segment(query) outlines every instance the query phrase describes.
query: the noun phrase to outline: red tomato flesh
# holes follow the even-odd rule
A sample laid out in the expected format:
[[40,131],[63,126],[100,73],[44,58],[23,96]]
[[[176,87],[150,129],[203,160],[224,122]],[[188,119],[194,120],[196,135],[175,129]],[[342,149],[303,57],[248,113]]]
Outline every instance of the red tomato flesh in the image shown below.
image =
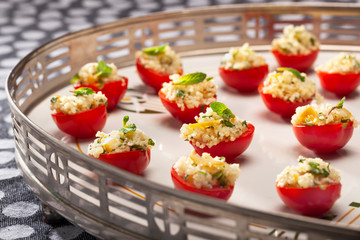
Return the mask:
[[239,91],[240,92],[248,92],[256,90],[260,83],[262,83],[269,71],[268,68],[268,64],[257,67],[255,67],[248,69],[240,70],[230,69],[226,69],[223,67],[219,67],[219,73],[225,84]]
[[294,102],[286,101],[280,98],[274,98],[271,94],[265,93],[263,91],[264,84],[260,84],[258,88],[258,91],[264,103],[269,110],[284,117],[290,117],[294,114],[297,107],[306,105],[311,103],[312,99],[313,98],[303,101],[296,101]]
[[327,185],[325,189],[323,189],[319,186],[308,188],[280,187],[276,185],[276,187],[278,194],[284,203],[291,209],[304,215],[317,217],[321,217],[325,213],[331,209],[336,200],[340,197],[341,189],[341,183],[335,183]]
[[114,82],[105,83],[101,89],[97,87],[97,85],[92,84],[74,85],[75,90],[76,89],[82,87],[87,87],[92,89],[93,91],[98,92],[100,91],[107,97],[108,101],[107,110],[111,111],[112,110],[116,107],[118,103],[124,96],[126,92],[128,83],[128,79],[124,77],[125,81],[125,83],[123,86],[123,82],[119,80],[120,81],[112,81]]
[[[169,82],[172,80],[169,78],[169,74],[165,74],[160,72],[154,71],[155,70],[149,68],[145,68],[141,63],[140,59],[136,59],[136,65],[137,71],[141,79],[145,84],[159,92],[159,89],[161,89],[163,83],[165,82]],[[177,74],[182,75],[183,71],[182,69],[177,72]]]
[[230,161],[229,162],[244,152],[249,146],[252,140],[254,134],[255,128],[251,123],[247,123],[248,125],[248,129],[243,134],[233,141],[220,142],[219,144],[215,145],[210,148],[206,146],[203,148],[198,147],[193,143],[190,140],[190,143],[198,154],[201,155],[205,152],[209,153],[212,157],[225,157],[226,161]]
[[182,110],[177,106],[176,102],[168,100],[165,94],[160,90],[158,93],[160,99],[165,108],[170,112],[173,117],[177,119],[183,123],[195,123],[195,116],[197,116],[202,112],[206,111],[206,108],[210,106],[208,105],[200,105],[199,107],[191,108],[187,108],[186,105],[184,110]]
[[287,67],[296,69],[301,72],[304,72],[312,66],[316,59],[319,51],[319,49],[310,52],[309,54],[305,55],[289,55],[283,54],[279,51],[277,50],[271,50],[279,65],[283,67]]
[[327,152],[333,152],[344,147],[348,142],[352,136],[354,128],[353,126],[353,122],[348,122],[346,123],[330,124],[319,126],[316,125],[312,126],[297,125],[293,125],[293,131],[296,137],[301,144],[307,148],[316,152],[326,153]]
[[105,105],[83,112],[70,115],[71,114],[65,114],[61,112],[51,114],[54,121],[60,130],[72,136],[80,138],[87,138],[94,137],[97,132],[98,131],[102,130],[106,123],[107,113]]
[[234,188],[234,186],[229,186],[225,188],[221,186],[214,186],[210,189],[204,188],[196,188],[192,183],[188,182],[182,177],[180,177],[174,168],[173,166],[171,169],[171,175],[174,186],[178,189],[179,189],[195,193],[200,194],[207,196],[224,200],[228,200],[231,196],[233,192]]
[[139,175],[146,169],[150,162],[150,151],[149,149],[147,150],[138,150],[126,152],[114,153],[101,154],[98,159],[109,164],[132,173]]
[[356,90],[360,83],[360,73],[329,73],[320,71],[316,71],[317,76],[319,77],[321,86],[326,90],[340,96],[348,95],[349,94]]

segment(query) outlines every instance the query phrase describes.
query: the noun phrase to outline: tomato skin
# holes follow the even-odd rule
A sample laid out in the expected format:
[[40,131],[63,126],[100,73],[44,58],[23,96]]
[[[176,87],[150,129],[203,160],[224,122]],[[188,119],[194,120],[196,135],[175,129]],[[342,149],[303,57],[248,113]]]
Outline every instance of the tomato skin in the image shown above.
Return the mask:
[[225,188],[221,186],[215,186],[214,185],[212,189],[201,188],[197,188],[191,183],[184,180],[183,177],[180,177],[174,168],[174,166],[172,166],[171,171],[171,175],[174,186],[178,189],[179,189],[195,193],[204,195],[210,197],[221,199],[227,201],[231,196],[233,192],[234,188],[234,186],[230,186],[227,188]]
[[353,122],[348,122],[346,123],[330,124],[319,126],[316,125],[312,126],[297,125],[293,125],[293,131],[296,137],[301,144],[307,148],[316,152],[325,153],[329,152],[333,152],[344,147],[352,136],[354,128],[353,126]]
[[177,106],[176,102],[171,101],[167,99],[165,94],[160,90],[158,93],[160,99],[165,108],[170,112],[173,117],[177,119],[183,123],[195,123],[195,116],[198,116],[201,112],[206,111],[206,108],[210,106],[208,105],[200,105],[199,107],[191,108],[187,108],[185,105],[185,109],[183,111]]
[[219,73],[226,85],[235,89],[240,92],[248,92],[256,90],[260,83],[262,83],[269,71],[268,66],[267,64],[258,67],[254,67],[249,69],[240,70],[230,69],[226,69],[223,67],[219,67]]
[[321,86],[326,90],[340,96],[348,95],[349,94],[356,90],[360,83],[360,73],[329,73],[320,71],[316,71],[317,76],[319,77]]
[[139,175],[146,169],[150,162],[150,149],[146,149],[148,150],[138,150],[126,152],[114,153],[101,154],[97,159],[98,159],[109,164],[132,173]]
[[221,142],[219,144],[215,145],[210,148],[206,146],[203,148],[197,147],[191,140],[190,143],[198,154],[201,155],[205,152],[209,153],[212,157],[225,157],[226,161],[230,162],[235,158],[244,152],[249,146],[252,140],[254,134],[255,128],[251,123],[247,123],[248,125],[248,129],[239,137],[233,141]]
[[291,209],[304,215],[316,217],[320,217],[330,209],[338,198],[340,198],[341,188],[342,187],[341,183],[335,183],[326,185],[326,189],[322,190],[319,186],[307,188],[285,187],[279,187],[276,183],[276,188],[279,196],[285,204]]
[[304,72],[312,66],[316,59],[319,51],[319,49],[318,49],[311,51],[309,54],[305,55],[286,55],[277,50],[271,50],[272,53],[276,59],[279,65],[283,67],[287,67],[296,69],[301,72]]
[[[171,75],[155,71],[149,68],[145,68],[141,63],[139,57],[136,61],[136,65],[137,71],[141,79],[144,83],[157,91],[159,91],[159,89],[161,89],[163,83],[165,82],[169,82],[172,80],[168,77],[173,74],[169,74]],[[182,75],[183,71],[182,69],[177,72],[177,74]]]
[[80,138],[87,138],[94,137],[97,132],[98,131],[102,130],[105,125],[107,116],[106,106],[102,104],[102,106],[83,112],[70,115],[71,114],[65,114],[61,112],[51,114],[54,121],[60,130],[72,136]]
[[264,84],[260,84],[258,88],[258,91],[264,103],[269,110],[284,117],[290,117],[294,114],[297,107],[306,105],[311,103],[312,99],[312,98],[305,101],[299,102],[301,101],[289,102],[291,101],[286,101],[280,98],[274,98],[271,94],[265,93],[263,91]]
[[108,101],[107,110],[110,111],[114,109],[118,103],[124,96],[126,92],[128,83],[128,79],[124,77],[125,83],[125,85],[123,85],[122,81],[115,81],[109,82],[104,84],[102,88],[98,88],[98,86],[94,84],[81,84],[83,85],[78,84],[74,85],[74,88],[77,89],[81,87],[87,87],[92,89],[93,91],[98,92],[100,91],[107,97]]

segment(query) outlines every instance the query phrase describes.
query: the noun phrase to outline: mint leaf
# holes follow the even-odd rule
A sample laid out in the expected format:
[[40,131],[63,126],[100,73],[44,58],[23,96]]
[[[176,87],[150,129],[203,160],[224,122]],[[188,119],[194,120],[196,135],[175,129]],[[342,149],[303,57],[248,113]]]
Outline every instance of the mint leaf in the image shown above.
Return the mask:
[[298,70],[291,68],[287,68],[283,67],[281,68],[277,68],[277,71],[289,71],[295,75],[295,76],[303,82],[305,81],[305,77],[301,75],[301,74]]
[[142,52],[150,56],[154,56],[159,55],[164,53],[165,51],[166,46],[170,45],[169,44],[169,43],[164,44],[166,45],[151,47],[147,48],[142,50]]
[[70,81],[70,83],[74,83],[80,79],[80,78],[79,74],[76,74]]
[[75,98],[76,97],[80,96],[89,95],[95,93],[91,88],[83,87],[81,87],[73,91],[70,92],[74,93]]
[[205,80],[207,75],[205,73],[199,72],[195,72],[197,73],[192,73],[185,75],[181,76],[178,80],[172,82],[173,85],[191,85],[199,83]]
[[100,78],[106,77],[110,76],[112,72],[112,68],[110,66],[106,65],[106,63],[102,60],[100,60],[98,64],[97,69],[96,75]]
[[224,119],[229,120],[235,116],[231,111],[229,108],[227,108],[225,104],[219,102],[215,102],[210,104],[211,109]]
[[343,107],[344,102],[346,98],[344,96],[341,100],[336,106],[332,107],[328,113],[329,116],[331,112],[335,109],[342,109]]
[[127,114],[125,117],[124,115],[123,122],[123,128],[120,128],[119,131],[123,132],[125,134],[136,131],[136,125],[134,124],[127,124],[128,120],[129,122],[129,117]]

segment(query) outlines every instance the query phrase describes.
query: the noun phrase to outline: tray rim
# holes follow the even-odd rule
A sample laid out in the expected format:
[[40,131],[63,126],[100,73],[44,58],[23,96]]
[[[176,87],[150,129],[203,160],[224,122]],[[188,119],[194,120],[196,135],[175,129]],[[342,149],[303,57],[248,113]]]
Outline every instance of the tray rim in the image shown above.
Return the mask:
[[[33,126],[38,133],[45,136],[51,140],[56,147],[63,148],[72,155],[80,158],[84,158],[92,167],[96,168],[100,167],[104,169],[115,177],[123,177],[135,183],[141,184],[160,192],[164,192],[168,194],[173,195],[178,198],[184,198],[187,200],[201,204],[206,203],[213,207],[217,207],[221,203],[226,210],[240,212],[247,215],[257,216],[260,215],[275,216],[281,222],[295,221],[294,223],[300,222],[311,228],[313,224],[323,227],[327,229],[329,225],[327,220],[310,218],[304,216],[282,213],[274,214],[238,206],[230,203],[223,204],[221,200],[207,198],[203,196],[185,192],[177,192],[172,188],[153,182],[144,182],[142,176],[137,176],[122,170],[113,168],[109,165],[101,162],[97,160],[79,152],[72,148],[64,145],[62,141],[54,137],[37,125],[27,117],[27,113],[32,110],[30,108],[23,112],[14,102],[9,91],[10,87],[10,81],[16,74],[16,72],[24,69],[26,64],[43,51],[56,45],[58,45],[60,40],[69,40],[73,38],[77,38],[81,35],[88,34],[99,29],[111,28],[115,26],[124,25],[137,21],[142,22],[148,19],[154,20],[160,20],[171,16],[175,17],[179,14],[187,13],[191,15],[194,14],[205,13],[216,8],[217,10],[225,13],[230,7],[239,10],[239,6],[245,12],[248,8],[255,9],[260,12],[266,9],[274,7],[284,8],[283,11],[288,12],[285,8],[289,6],[287,2],[277,2],[273,3],[266,3],[261,6],[257,6],[253,4],[234,4],[215,6],[199,7],[177,11],[164,12],[156,13],[145,16],[130,18],[120,19],[114,22],[96,26],[64,35],[45,43],[32,51],[19,62],[11,71],[6,79],[5,90],[10,107],[12,111],[19,115],[31,125]],[[324,6],[319,4],[325,4],[322,2],[315,2],[311,3],[291,3],[291,4],[305,9],[310,8],[332,10],[338,13],[338,7],[342,10],[358,12],[360,9],[360,5],[355,3],[328,3]],[[359,234],[360,230],[350,228],[338,225],[330,227],[336,231],[352,231]],[[30,181],[29,174],[22,168],[25,167],[16,147],[15,149],[17,157],[16,159],[24,175],[29,175],[27,180]],[[234,5],[240,5],[235,8]]]

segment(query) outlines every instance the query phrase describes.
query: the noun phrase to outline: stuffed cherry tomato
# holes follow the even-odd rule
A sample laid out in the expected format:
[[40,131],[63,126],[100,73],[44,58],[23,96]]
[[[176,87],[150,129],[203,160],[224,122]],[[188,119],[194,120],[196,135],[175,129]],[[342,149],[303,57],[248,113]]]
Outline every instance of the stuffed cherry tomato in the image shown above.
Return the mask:
[[277,38],[272,41],[272,49],[271,51],[276,59],[280,66],[285,67],[293,68],[299,71],[305,71],[311,67],[315,61],[317,57],[319,50],[319,43],[316,37],[305,29],[304,25],[298,26],[289,25],[283,29],[283,35]]
[[259,85],[258,91],[264,103],[269,110],[284,117],[289,117],[293,115],[297,107],[302,106],[308,104],[312,101],[316,94],[316,88],[315,81],[308,78],[305,73],[301,73],[294,69],[290,68],[278,68],[278,72],[274,72],[270,73],[264,83]]
[[223,59],[219,68],[219,73],[225,84],[241,92],[247,92],[256,90],[260,83],[262,83],[269,71],[266,63],[264,58],[253,51],[249,48],[249,44],[245,43],[242,47],[236,48],[231,48],[228,53],[226,53]]
[[96,92],[101,91],[107,97],[108,101],[107,110],[113,110],[121,99],[123,98],[126,92],[128,83],[128,78],[118,75],[116,66],[113,64],[106,65],[102,60],[97,63],[89,63],[83,66],[77,74],[71,79],[71,83],[73,83],[75,89],[82,87],[87,87],[92,89]]
[[172,80],[168,77],[173,74],[177,74],[181,75],[183,72],[182,67],[182,63],[180,57],[176,53],[167,43],[165,45],[147,48],[137,52],[136,55],[136,67],[139,75],[142,81],[147,85],[157,91],[161,88],[163,83],[171,81]]
[[308,149],[318,152],[332,152],[342,148],[349,142],[353,134],[354,127],[357,127],[358,123],[347,109],[343,108],[344,99],[334,107],[328,104],[326,105],[309,105],[300,107],[296,110],[296,114],[292,118],[293,132],[300,143]]
[[180,158],[172,167],[171,171],[171,175],[174,186],[179,189],[207,196],[224,200],[228,200],[231,196],[234,188],[235,181],[238,177],[240,173],[240,169],[238,164],[228,164],[223,157],[212,157],[207,153],[202,154],[201,156],[194,152],[189,156]]
[[79,88],[73,92],[74,96],[61,96],[57,95],[51,98],[51,110],[56,110],[56,113],[51,114],[52,117],[58,128],[62,131],[72,136],[80,138],[87,138],[94,137],[97,131],[101,130],[105,126],[107,115],[106,106],[107,98],[101,93],[95,93],[91,88]]
[[206,152],[210,153],[212,157],[219,156],[226,157],[227,161],[231,161],[245,151],[251,143],[255,129],[253,125],[247,121],[238,119],[224,104],[217,102],[210,104],[205,113],[201,113],[197,118],[197,123],[191,124],[184,124],[181,129],[181,137],[185,140],[189,141],[199,155],[200,154]]
[[354,55],[347,53],[342,52],[334,58],[323,64],[317,67],[316,67],[315,71],[320,80],[321,86],[326,90],[340,96],[348,95],[349,94],[356,90],[359,85],[360,81],[360,61]]
[[163,87],[158,94],[162,103],[166,109],[170,112],[173,117],[179,120],[183,123],[191,123],[195,122],[195,117],[199,115],[200,113],[205,111],[209,104],[216,101],[216,87],[211,78],[207,78],[205,73],[196,72],[198,73],[193,73],[182,76],[176,75],[171,75],[172,81],[168,83],[164,83]]
[[341,190],[340,176],[338,171],[330,167],[330,163],[325,163],[321,158],[305,158],[300,155],[298,166],[287,167],[277,176],[276,185],[277,193],[286,206],[295,211],[304,215],[318,217],[322,216],[331,209],[336,200],[340,198]]
[[122,169],[139,175],[146,169],[150,162],[150,150],[155,144],[153,140],[140,130],[136,128],[136,124],[127,124],[129,117],[125,116],[123,120],[123,124],[124,126],[117,131],[113,131],[107,134],[103,132],[98,132],[96,135],[97,139],[89,145],[88,150],[89,155],[102,161]]

